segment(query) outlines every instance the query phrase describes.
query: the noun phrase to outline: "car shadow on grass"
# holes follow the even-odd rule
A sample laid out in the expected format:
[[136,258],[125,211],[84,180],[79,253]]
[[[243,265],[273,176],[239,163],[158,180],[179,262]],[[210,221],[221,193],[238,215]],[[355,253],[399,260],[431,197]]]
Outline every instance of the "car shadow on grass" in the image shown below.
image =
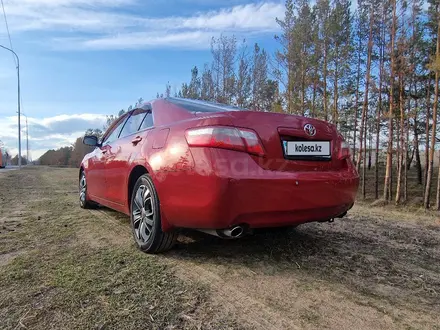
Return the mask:
[[440,295],[440,230],[436,228],[406,228],[387,222],[380,223],[367,219],[346,219],[333,224],[305,224],[294,229],[261,231],[238,240],[226,240],[194,231],[185,231],[179,240],[178,246],[169,254],[172,258],[194,260],[198,263],[222,265],[226,267],[245,266],[257,274],[276,275],[289,275],[304,276],[342,284],[355,291],[389,300],[395,303],[405,303],[409,302],[437,308]]
[[[289,229],[258,230],[253,234],[237,240],[226,240],[196,231],[183,230],[176,247],[165,255],[171,259],[192,261],[202,264],[212,264],[227,267],[247,267],[257,274],[272,275],[291,275],[343,284],[351,290],[390,301],[397,304],[410,303],[418,308],[429,306],[439,310],[440,288],[440,226],[428,226],[404,225],[396,221],[381,220],[357,216],[338,220],[334,223],[312,223]],[[129,223],[128,217],[105,208],[99,208],[120,221]]]

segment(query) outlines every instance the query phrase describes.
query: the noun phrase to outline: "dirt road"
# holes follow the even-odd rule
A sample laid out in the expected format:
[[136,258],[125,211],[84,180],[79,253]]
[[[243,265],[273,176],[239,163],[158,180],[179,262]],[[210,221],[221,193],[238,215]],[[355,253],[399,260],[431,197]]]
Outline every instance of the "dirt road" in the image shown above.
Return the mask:
[[155,256],[141,254],[133,246],[127,217],[107,209],[88,211],[79,209],[77,201],[77,170],[37,168],[6,173],[0,179],[0,320],[6,320],[6,329],[23,328],[88,328],[221,329],[440,329],[440,222],[434,217],[355,207],[348,217],[331,224],[308,224],[289,231],[261,232],[237,241],[225,241],[196,232],[183,232],[178,245],[171,253]]

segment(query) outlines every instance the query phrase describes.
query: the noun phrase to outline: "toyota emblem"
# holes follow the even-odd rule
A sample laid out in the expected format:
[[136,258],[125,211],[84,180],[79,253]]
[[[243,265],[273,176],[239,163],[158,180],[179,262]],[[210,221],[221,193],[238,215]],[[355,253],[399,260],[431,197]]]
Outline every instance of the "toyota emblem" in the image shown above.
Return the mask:
[[306,124],[304,127],[304,131],[310,136],[315,136],[316,134],[316,128],[311,124]]

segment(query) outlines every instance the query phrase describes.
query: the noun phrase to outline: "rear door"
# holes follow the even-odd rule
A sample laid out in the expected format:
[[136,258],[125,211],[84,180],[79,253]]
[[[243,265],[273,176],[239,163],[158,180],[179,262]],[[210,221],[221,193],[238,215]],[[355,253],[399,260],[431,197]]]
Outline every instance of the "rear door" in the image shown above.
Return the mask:
[[105,134],[101,147],[98,147],[94,150],[93,155],[89,160],[89,168],[87,174],[87,181],[88,191],[91,196],[96,197],[103,199],[106,199],[106,192],[105,185],[106,187],[105,167],[106,155],[109,150],[111,144],[118,139],[119,135],[124,124],[128,116],[124,116],[117,120],[119,121],[113,126],[113,128]]
[[108,152],[106,156],[105,168],[106,178],[106,199],[116,204],[123,205],[127,204],[127,185],[129,173],[132,163],[140,154],[142,145],[144,144],[147,136],[147,130],[153,126],[152,117],[152,112],[148,109],[137,109],[130,113],[131,114],[121,131],[119,139],[110,144]]

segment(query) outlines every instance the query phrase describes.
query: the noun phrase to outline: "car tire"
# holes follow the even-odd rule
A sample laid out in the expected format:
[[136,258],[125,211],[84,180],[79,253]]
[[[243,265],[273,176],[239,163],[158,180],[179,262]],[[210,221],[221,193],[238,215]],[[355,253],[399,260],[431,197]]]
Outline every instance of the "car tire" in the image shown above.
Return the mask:
[[140,177],[137,181],[132,192],[130,212],[130,219],[133,236],[139,249],[144,252],[154,254],[164,252],[169,250],[175,245],[178,234],[176,231],[166,232],[162,232],[160,205],[156,189],[150,176],[146,174]]
[[91,209],[96,208],[97,204],[87,199],[87,183],[86,176],[84,171],[82,171],[80,176],[79,183],[79,197],[80,207],[84,209]]

